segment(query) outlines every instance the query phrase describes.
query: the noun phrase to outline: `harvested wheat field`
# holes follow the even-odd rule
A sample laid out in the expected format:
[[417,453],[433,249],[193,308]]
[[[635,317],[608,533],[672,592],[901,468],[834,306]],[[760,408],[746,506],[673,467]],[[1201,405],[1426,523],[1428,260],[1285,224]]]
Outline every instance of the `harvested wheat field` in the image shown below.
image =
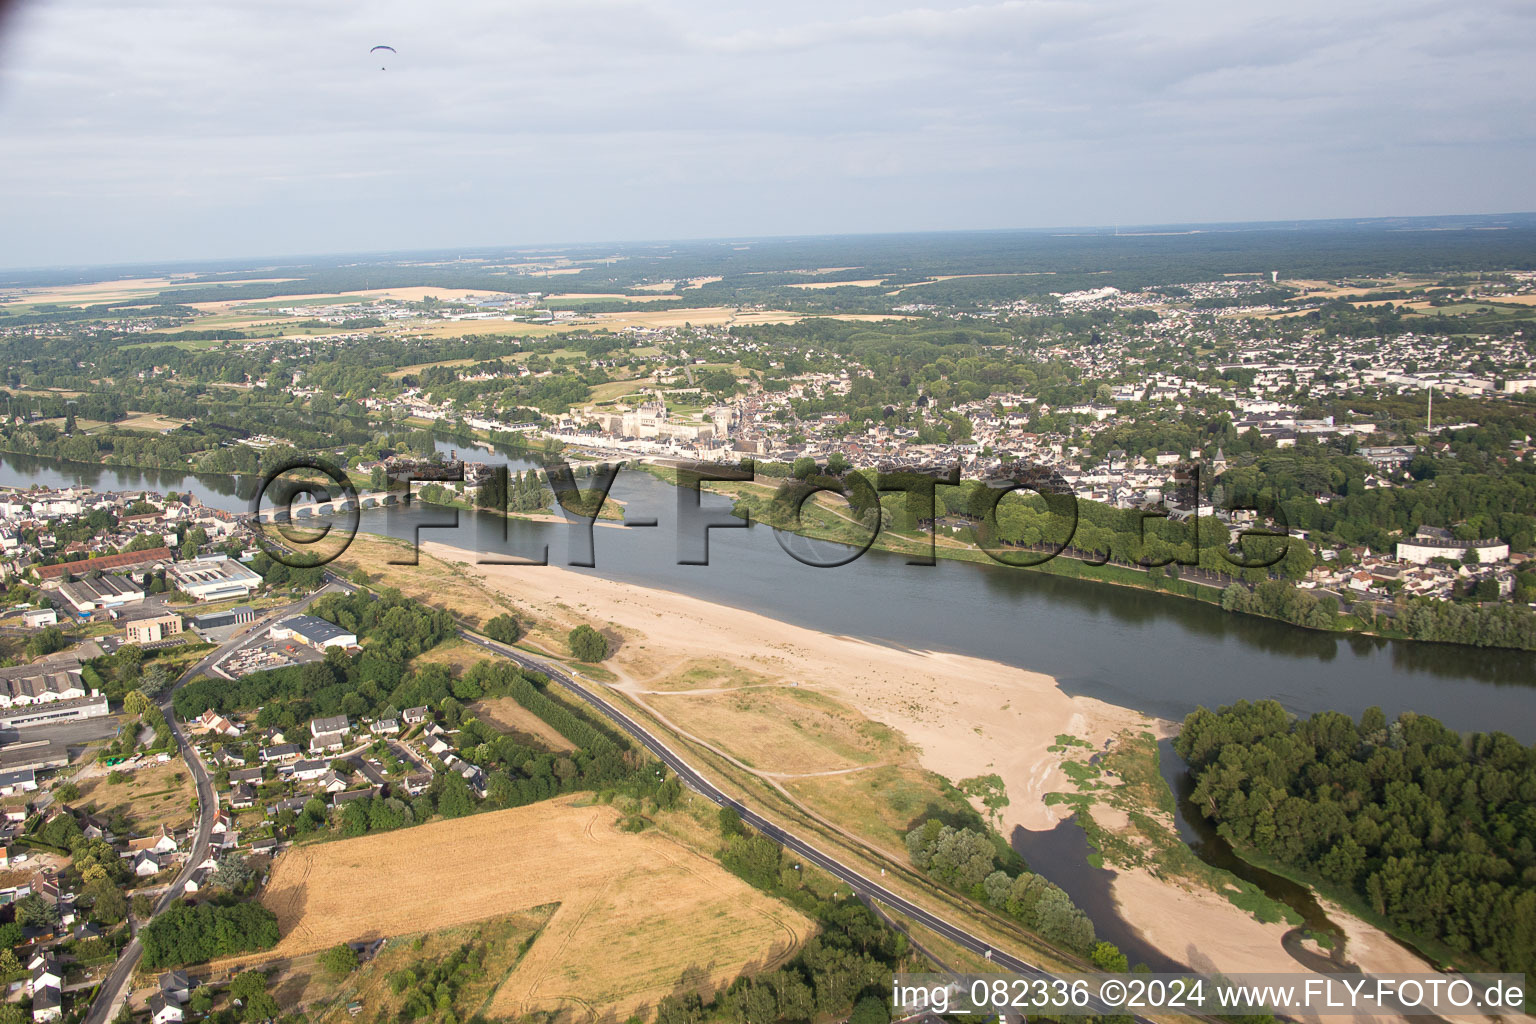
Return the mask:
[[574,745],[555,729],[510,697],[497,697],[478,700],[471,703],[468,708],[476,715],[502,732],[508,733],[522,743],[554,752],[572,751]]
[[713,862],[655,831],[621,832],[616,809],[565,799],[291,850],[277,860],[263,900],[277,915],[283,938],[274,950],[220,966],[299,956],[342,942],[454,927],[552,903],[560,904],[535,943],[493,996],[487,1015],[503,1019],[539,1010],[574,1011],[579,1018],[611,1011],[622,1018],[671,992],[685,968],[702,967],[716,982],[783,961],[812,932],[813,924],[793,910],[750,887]]

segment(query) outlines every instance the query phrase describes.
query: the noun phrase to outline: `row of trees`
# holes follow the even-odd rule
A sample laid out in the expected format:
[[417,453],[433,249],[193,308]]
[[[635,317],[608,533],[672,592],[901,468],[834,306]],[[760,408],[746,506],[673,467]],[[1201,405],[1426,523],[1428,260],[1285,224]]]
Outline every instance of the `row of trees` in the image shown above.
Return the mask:
[[476,507],[490,510],[526,513],[547,510],[552,507],[554,500],[553,494],[536,471],[509,473],[506,466],[495,467],[492,474],[476,488],[474,500]]
[[1013,874],[999,866],[998,848],[992,836],[970,828],[947,825],[933,818],[907,834],[906,843],[912,863],[936,881],[1007,913],[1050,942],[1081,956],[1123,963],[1124,958],[1112,944],[1097,942],[1092,922],[1073,902],[1066,892],[1038,874],[1019,869],[1017,857],[1008,858]]
[[195,906],[177,902],[139,931],[139,936],[144,952],[144,964],[152,969],[207,961],[215,958],[268,949],[276,945],[280,936],[275,914],[257,902],[203,903]]

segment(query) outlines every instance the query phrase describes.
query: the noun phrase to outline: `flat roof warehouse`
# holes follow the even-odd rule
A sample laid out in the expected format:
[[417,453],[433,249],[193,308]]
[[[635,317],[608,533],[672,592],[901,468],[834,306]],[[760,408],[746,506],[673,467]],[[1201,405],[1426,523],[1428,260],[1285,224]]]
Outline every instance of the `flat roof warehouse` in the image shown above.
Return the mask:
[[271,634],[274,639],[295,638],[318,649],[333,646],[355,646],[358,642],[355,634],[322,618],[308,615],[299,615],[282,621],[272,627]]

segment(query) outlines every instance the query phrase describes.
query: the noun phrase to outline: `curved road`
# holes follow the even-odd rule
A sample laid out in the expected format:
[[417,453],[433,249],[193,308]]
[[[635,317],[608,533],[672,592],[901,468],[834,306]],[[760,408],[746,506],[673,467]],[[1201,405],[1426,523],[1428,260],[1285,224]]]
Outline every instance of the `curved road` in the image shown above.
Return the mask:
[[[162,913],[182,894],[194,870],[207,858],[213,822],[218,805],[211,778],[195,749],[191,747],[176,720],[172,704],[175,692],[219,661],[261,639],[269,620],[302,611],[323,592],[323,589],[258,621],[250,631],[216,649],[183,673],[158,702],[182,756],[193,774],[198,800],[198,817],[191,852],[181,870],[155,903],[150,920]],[[127,996],[129,983],[143,951],[135,928],[135,934],[99,987],[96,998],[81,1024],[105,1024],[112,1019],[119,1005]]]
[[[460,638],[555,680],[622,729],[669,767],[687,786],[718,805],[733,808],[749,826],[849,885],[858,896],[879,901],[962,947],[989,959],[1000,970],[1025,975],[1047,975],[1046,971],[994,947],[991,943],[894,893],[760,815],[714,786],[669,746],[613,704],[553,666],[500,643],[461,629]],[[1089,1006],[1101,1013],[1111,1014],[1124,1012],[1118,1009]],[[1152,1024],[1147,1018],[1137,1016],[1137,1024]]]

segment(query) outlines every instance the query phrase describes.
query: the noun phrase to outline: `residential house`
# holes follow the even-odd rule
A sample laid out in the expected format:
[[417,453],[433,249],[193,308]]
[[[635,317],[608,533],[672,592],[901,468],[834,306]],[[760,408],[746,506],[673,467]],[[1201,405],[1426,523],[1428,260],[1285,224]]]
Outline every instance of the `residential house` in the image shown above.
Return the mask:
[[183,1004],[188,1001],[192,987],[189,977],[183,970],[172,970],[161,975],[158,982],[159,992],[165,998],[178,1004]]
[[311,737],[323,734],[347,732],[350,728],[350,722],[348,717],[344,715],[314,718],[310,724]]
[[316,753],[333,752],[342,750],[345,745],[345,732],[329,732],[316,734],[312,738],[310,746],[310,753]]
[[296,762],[291,766],[290,773],[293,779],[300,781],[312,781],[320,779],[329,769],[329,762],[323,759],[310,759]]
[[269,818],[276,818],[278,814],[285,810],[298,814],[302,811],[304,804],[309,800],[307,796],[299,795],[268,803],[265,808],[265,815]]
[[148,999],[148,1007],[152,1024],[179,1024],[184,1018],[182,1006],[158,993]]
[[172,854],[180,848],[173,832],[163,824],[149,836],[130,840],[122,856],[133,857],[142,852],[148,852],[159,855]]
[[242,729],[236,724],[215,711],[207,709],[197,718],[197,724],[202,728],[217,734],[232,737],[236,737],[242,734]]
[[6,772],[0,772],[0,796],[10,796],[24,792],[35,792],[38,788],[34,768],[24,768]]
[[62,1016],[62,1009],[60,989],[56,987],[45,987],[34,992],[32,996],[32,1017],[35,1024],[57,1020]]
[[279,743],[271,746],[260,748],[259,755],[262,761],[266,763],[291,761],[300,757],[303,751],[296,743]]
[[34,996],[42,989],[47,988],[60,989],[63,983],[64,971],[61,962],[49,951],[34,956],[30,964],[30,989]]

